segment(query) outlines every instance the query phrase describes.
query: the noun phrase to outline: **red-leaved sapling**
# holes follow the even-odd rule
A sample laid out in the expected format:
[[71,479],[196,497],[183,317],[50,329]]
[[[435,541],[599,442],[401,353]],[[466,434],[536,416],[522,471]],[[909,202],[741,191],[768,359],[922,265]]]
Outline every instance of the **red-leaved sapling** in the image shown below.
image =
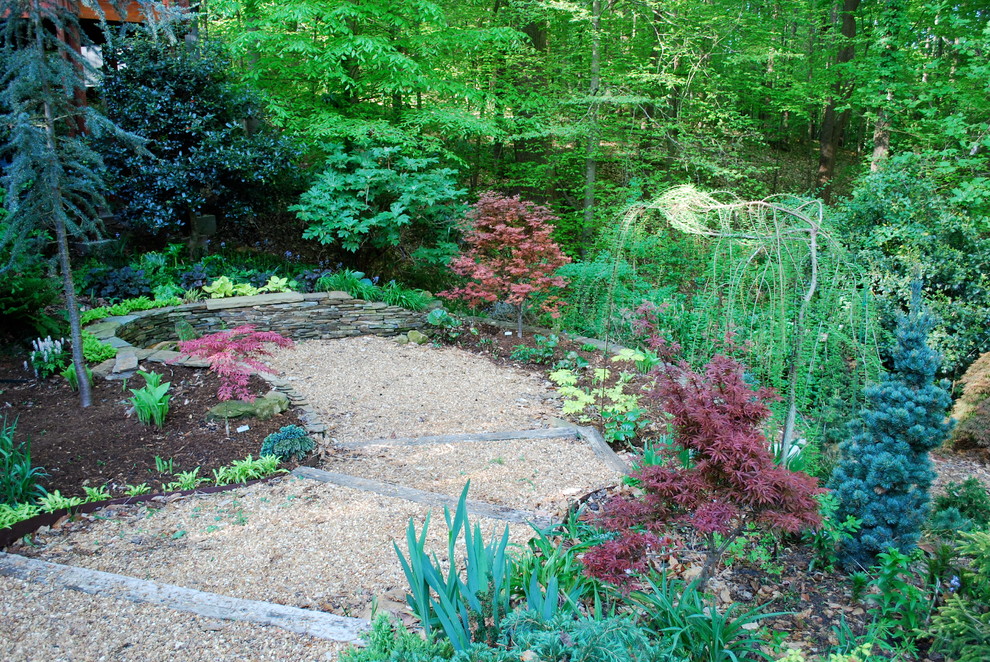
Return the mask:
[[564,278],[554,275],[557,269],[571,261],[552,238],[553,223],[558,220],[547,208],[522,199],[486,191],[467,215],[472,227],[465,236],[467,250],[451,262],[450,267],[453,272],[470,280],[466,285],[438,293],[441,297],[462,300],[472,306],[503,301],[517,306],[517,333],[521,338],[524,313],[533,295],[545,295],[540,301],[540,308],[555,318],[559,316],[560,299],[552,293],[566,284]]
[[815,496],[823,492],[813,477],[776,464],[762,429],[772,413],[766,403],[777,397],[770,388],[753,389],[744,381],[745,367],[729,354],[739,349],[728,336],[725,342],[725,353],[715,355],[699,373],[679,357],[680,347],[655,334],[655,310],[641,309],[641,327],[650,332],[647,344],[664,360],[654,371],[655,381],[648,397],[657,400],[668,416],[674,442],[665,452],[663,464],[644,466],[631,474],[636,489],[611,497],[594,522],[617,536],[589,551],[583,560],[588,574],[628,591],[637,588],[637,577],[655,565],[651,561],[669,553],[672,540],[692,531],[704,541],[706,557],[697,582],[702,591],[726,549],[749,524],[771,531],[793,533],[820,527],[821,521]]
[[256,397],[247,389],[251,370],[272,373],[271,369],[258,359],[272,354],[264,344],[269,343],[282,347],[292,347],[292,341],[276,332],[266,331],[256,331],[254,325],[243,325],[235,328],[206,335],[196,339],[179,342],[179,352],[184,355],[203,359],[209,362],[211,371],[217,374],[220,380],[218,399],[222,401],[238,398],[252,403]]

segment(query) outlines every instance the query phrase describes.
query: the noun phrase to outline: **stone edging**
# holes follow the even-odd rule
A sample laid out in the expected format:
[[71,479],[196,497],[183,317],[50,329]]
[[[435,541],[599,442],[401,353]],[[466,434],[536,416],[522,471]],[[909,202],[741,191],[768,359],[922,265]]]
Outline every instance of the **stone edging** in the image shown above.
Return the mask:
[[[310,467],[298,467],[290,473],[294,476],[372,493],[431,506],[444,506],[455,510],[458,504],[458,499],[447,495],[373,480],[336,472],[327,471]],[[553,523],[550,518],[510,507],[476,500],[467,500],[465,505],[470,514],[482,517],[515,523],[531,523],[545,528]]]
[[[182,356],[177,352],[154,346],[177,339],[174,328],[177,321],[186,321],[202,333],[251,323],[260,329],[280,332],[294,340],[338,338],[370,334],[390,336],[420,328],[424,323],[424,314],[378,302],[368,302],[341,292],[302,293],[288,292],[207,300],[175,306],[139,311],[129,315],[107,317],[88,325],[84,330],[117,349],[117,356],[94,367],[93,374],[109,379],[123,380],[133,375],[141,360],[197,368],[209,367],[208,361]],[[313,406],[283,378],[251,370],[278,391],[286,395],[291,405],[300,410],[300,419],[309,435],[325,438],[328,428],[319,418]],[[149,348],[138,347],[131,343],[152,344]]]
[[36,583],[117,599],[123,598],[132,602],[157,605],[210,618],[238,621],[278,627],[284,630],[332,641],[361,644],[361,634],[369,628],[370,621],[273,603],[237,598],[100,571],[48,562],[0,552],[0,575]]

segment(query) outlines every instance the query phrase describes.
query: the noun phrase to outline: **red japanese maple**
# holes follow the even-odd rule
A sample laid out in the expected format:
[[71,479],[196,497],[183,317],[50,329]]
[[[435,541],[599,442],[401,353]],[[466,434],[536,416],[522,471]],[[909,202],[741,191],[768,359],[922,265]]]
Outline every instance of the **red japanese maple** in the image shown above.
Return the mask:
[[[762,429],[771,413],[766,403],[777,396],[769,389],[752,390],[744,379],[744,366],[726,354],[715,355],[700,373],[694,370],[684,361],[675,359],[681,348],[653,334],[648,343],[665,360],[655,373],[656,381],[649,396],[660,401],[676,438],[663,465],[646,466],[632,474],[639,490],[613,497],[604,507],[597,523],[623,537],[634,536],[633,544],[594,547],[585,557],[586,571],[592,575],[627,587],[642,567],[642,556],[649,552],[647,533],[655,536],[685,526],[693,529],[707,541],[707,558],[699,581],[704,584],[727,547],[749,523],[780,532],[796,532],[819,527],[821,520],[815,495],[822,492],[815,479],[804,473],[791,471],[775,463]],[[691,459],[684,465],[678,459],[678,452],[688,451]],[[730,351],[735,348],[730,337],[726,342]]]
[[179,349],[182,354],[207,360],[210,364],[210,370],[217,374],[221,383],[218,392],[218,397],[221,401],[237,398],[253,402],[256,397],[247,390],[251,369],[263,372],[272,373],[271,369],[259,360],[259,356],[268,356],[272,353],[265,347],[265,343],[271,343],[283,347],[292,347],[292,341],[275,332],[265,332],[255,331],[254,325],[243,325],[235,328],[207,335],[197,339],[179,342]]
[[517,322],[518,335],[522,336],[522,321],[525,309],[533,295],[548,294],[541,301],[540,308],[554,317],[559,315],[560,300],[551,293],[566,284],[564,278],[553,275],[557,269],[570,261],[551,236],[553,229],[552,223],[558,220],[546,207],[493,192],[485,192],[467,215],[472,227],[464,239],[469,249],[450,263],[453,272],[470,279],[466,285],[438,293],[442,297],[462,300],[473,306],[503,300],[518,307]]

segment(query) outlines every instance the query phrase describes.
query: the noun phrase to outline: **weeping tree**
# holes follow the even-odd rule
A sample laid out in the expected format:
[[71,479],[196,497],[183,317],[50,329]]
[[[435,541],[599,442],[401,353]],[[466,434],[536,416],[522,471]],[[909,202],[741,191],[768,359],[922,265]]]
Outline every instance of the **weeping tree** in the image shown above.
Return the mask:
[[[3,175],[7,216],[0,239],[0,251],[11,258],[0,269],[10,269],[16,256],[39,247],[31,241],[41,234],[53,235],[71,333],[72,353],[83,408],[91,405],[91,393],[85,371],[79,313],[71,270],[68,243],[70,237],[91,237],[99,234],[99,211],[104,205],[103,163],[90,147],[87,136],[97,140],[111,133],[137,147],[141,139],[122,131],[85,103],[85,80],[98,73],[80,51],[89,44],[72,4],[47,0],[0,0],[4,20],[0,24],[0,121],[6,131],[2,152],[6,165]],[[141,4],[145,16],[164,17],[164,8],[148,3]],[[98,2],[84,2],[102,16]],[[113,8],[121,15],[127,15],[122,2]],[[104,31],[110,29],[104,17],[99,20]]]
[[671,231],[696,238],[711,259],[700,288],[678,306],[666,310],[689,360],[696,364],[709,358],[715,343],[730,330],[752,344],[755,357],[751,362],[756,381],[776,389],[783,399],[782,430],[778,451],[781,458],[789,457],[797,435],[799,410],[809,413],[820,422],[836,397],[854,396],[879,374],[879,358],[872,326],[871,301],[866,279],[826,227],[821,201],[780,195],[757,201],[742,201],[726,194],[708,194],[686,185],[669,190],[651,202],[630,207],[622,221],[613,250],[614,272],[629,266],[623,254],[626,244],[636,235]]

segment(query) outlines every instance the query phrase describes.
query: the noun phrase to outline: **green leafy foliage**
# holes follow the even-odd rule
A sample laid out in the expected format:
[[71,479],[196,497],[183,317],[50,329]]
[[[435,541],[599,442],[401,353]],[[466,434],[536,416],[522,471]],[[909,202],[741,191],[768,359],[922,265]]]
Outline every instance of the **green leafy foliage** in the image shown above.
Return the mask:
[[990,657],[990,532],[963,534],[963,540],[958,547],[958,552],[971,560],[969,566],[949,589],[953,591],[932,618],[931,630],[935,637],[935,649],[957,662],[980,662]]
[[230,466],[213,471],[213,483],[218,486],[232,484],[239,484],[286,472],[278,467],[280,460],[275,456],[261,456],[256,459],[249,455],[245,459],[233,462]]
[[340,656],[341,662],[431,662],[450,659],[453,655],[453,650],[448,641],[425,639],[405,628],[401,623],[384,614],[378,614],[372,621],[370,630],[362,636],[366,646],[359,648],[350,648],[342,652]]
[[945,494],[937,496],[934,502],[933,515],[954,507],[961,516],[971,521],[974,526],[983,527],[990,526],[990,492],[978,478],[970,477],[961,483],[949,482],[945,487]]
[[[14,439],[16,431],[17,421],[9,422],[5,416],[0,422],[0,504],[15,507],[20,503],[30,503],[45,495],[45,491],[38,482],[47,475],[42,468],[32,466],[29,442],[16,443]],[[0,529],[4,525],[0,520]]]
[[64,331],[64,325],[44,311],[56,301],[57,291],[52,279],[39,274],[40,269],[30,269],[20,273],[9,272],[0,272],[0,320],[6,329],[26,334],[30,333],[40,337],[61,335]]
[[834,571],[839,561],[839,555],[843,545],[852,540],[853,536],[861,529],[861,522],[854,515],[848,514],[841,521],[838,517],[839,501],[833,492],[827,492],[816,496],[820,505],[819,511],[822,517],[822,525],[817,530],[804,532],[804,539],[810,543],[814,551],[815,556],[809,565],[809,572],[819,568],[829,571]]
[[646,578],[643,589],[632,592],[628,600],[640,610],[645,621],[652,630],[670,638],[673,651],[688,660],[710,662],[728,662],[741,659],[755,659],[774,660],[763,648],[764,641],[750,633],[754,623],[781,615],[780,613],[766,613],[759,607],[737,614],[736,604],[721,612],[705,598],[697,582],[686,584],[663,575]]
[[512,360],[529,363],[548,365],[553,363],[560,340],[559,336],[553,334],[546,336],[536,334],[533,339],[534,343],[534,347],[529,347],[525,345],[520,345],[513,347],[510,357]]
[[101,341],[92,334],[83,332],[82,336],[83,342],[83,352],[85,361],[92,363],[99,363],[115,357],[117,352],[116,348],[109,344]]
[[888,333],[894,334],[898,314],[910,298],[911,281],[920,274],[926,284],[926,300],[940,325],[932,333],[930,344],[943,356],[942,374],[958,377],[973,360],[990,346],[987,327],[990,322],[990,302],[987,298],[990,248],[982,224],[963,210],[948,203],[938,190],[923,164],[913,158],[897,158],[887,166],[862,178],[851,196],[837,209],[837,219],[848,236],[855,238],[860,262],[869,268],[874,290],[880,294],[880,321]]
[[510,591],[513,563],[507,552],[509,529],[505,528],[500,538],[493,537],[487,545],[484,541],[479,522],[472,527],[468,520],[466,502],[470,481],[462,492],[453,516],[445,506],[444,513],[448,531],[448,559],[458,558],[457,543],[463,537],[463,572],[454,564],[440,564],[435,555],[431,557],[425,549],[430,517],[429,513],[418,537],[413,520],[408,523],[406,540],[409,556],[403,555],[397,544],[393,543],[409,586],[407,600],[427,635],[443,634],[457,652],[469,649],[472,641],[494,643],[501,631],[501,622],[509,612]]
[[219,44],[200,39],[193,42],[133,36],[113,39],[104,49],[104,57],[119,63],[103,72],[102,93],[108,118],[145,139],[146,151],[137,152],[116,141],[94,141],[107,165],[118,216],[134,227],[154,232],[173,231],[181,227],[190,212],[216,214],[219,218],[239,222],[275,210],[285,201],[282,192],[293,191],[295,149],[259,122],[259,102],[231,83],[228,58]]
[[876,607],[871,610],[877,617],[898,623],[899,638],[910,638],[918,636],[926,625],[934,602],[934,597],[923,586],[919,586],[912,570],[912,563],[917,560],[917,555],[911,557],[892,548],[888,550],[877,555],[877,574],[871,583],[878,589],[880,593],[870,595],[869,599],[876,603]]
[[[79,387],[78,374],[76,371],[74,366],[69,365],[59,373],[61,376],[66,379],[70,387],[74,391],[78,391]],[[91,369],[86,365],[85,370],[86,377],[91,387],[93,383],[93,374]]]
[[454,170],[440,167],[436,158],[416,158],[405,155],[399,148],[379,146],[367,143],[349,151],[344,145],[333,145],[329,148],[324,171],[291,209],[307,226],[302,236],[325,244],[336,245],[355,253],[365,247],[376,250],[391,249],[414,240],[422,245],[433,246],[440,241],[449,241],[454,221],[462,212],[461,199],[466,191],[457,188]]
[[603,409],[601,413],[604,430],[603,435],[608,442],[619,444],[630,444],[638,435],[641,430],[650,424],[644,417],[645,411],[638,407],[635,407],[626,411],[611,409]]
[[315,444],[303,428],[297,425],[288,425],[265,437],[261,447],[260,456],[274,455],[282,461],[294,459],[300,459],[314,449]]
[[81,322],[84,324],[107,317],[128,315],[133,312],[178,305],[182,303],[181,299],[173,297],[153,300],[146,297],[137,297],[123,300],[110,306],[105,306],[83,311],[80,316]]
[[432,330],[432,335],[439,336],[441,341],[450,344],[454,343],[464,332],[464,322],[460,319],[452,315],[445,308],[436,308],[428,313],[425,320]]
[[852,428],[852,435],[840,448],[842,457],[829,483],[840,501],[839,519],[851,514],[861,521],[861,528],[853,540],[846,541],[842,553],[844,566],[870,567],[877,556],[890,546],[904,554],[915,547],[927,514],[929,498],[928,491],[934,477],[928,452],[943,443],[952,425],[945,421],[945,413],[951,403],[946,384],[933,381],[939,365],[939,355],[926,344],[933,321],[921,307],[920,283],[916,283],[910,315],[902,317],[898,325],[897,346],[893,354],[894,371],[878,385],[867,388],[865,392],[869,405]]
[[39,338],[32,341],[32,348],[28,355],[28,362],[38,378],[45,379],[50,376],[61,372],[69,363],[70,357],[65,338],[54,340],[49,336],[43,339]]
[[170,382],[161,383],[161,375],[157,373],[151,373],[139,371],[139,375],[145,379],[146,385],[139,389],[130,389],[133,395],[129,400],[133,406],[139,421],[145,425],[153,424],[159,428],[163,427],[165,418],[169,410],[169,403],[171,396],[168,392],[171,385]]

